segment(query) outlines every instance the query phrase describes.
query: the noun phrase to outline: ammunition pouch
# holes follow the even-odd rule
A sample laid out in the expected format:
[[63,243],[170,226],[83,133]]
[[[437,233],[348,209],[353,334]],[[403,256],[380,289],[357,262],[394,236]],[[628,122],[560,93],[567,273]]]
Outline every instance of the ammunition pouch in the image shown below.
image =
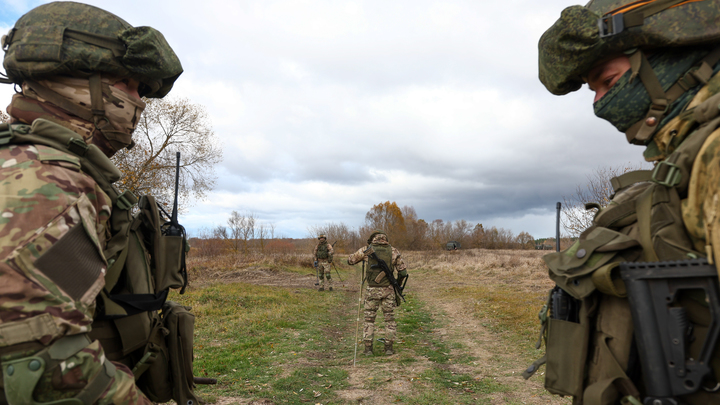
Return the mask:
[[158,329],[159,333],[153,335],[143,357],[148,359],[149,366],[146,372],[140,374],[137,384],[150,399],[155,402],[167,402],[173,399],[180,404],[195,405],[200,404],[193,391],[195,387],[193,380],[193,345],[194,315],[190,312],[190,308],[182,306],[172,301],[167,301],[163,307],[162,314],[162,325]]
[[544,256],[552,280],[556,282],[556,286],[549,292],[547,302],[540,313],[541,333],[535,348],[540,348],[543,339],[546,343],[546,356],[532,365],[523,375],[528,378],[535,373],[541,364],[546,363],[545,388],[551,393],[583,398],[587,395],[600,398],[616,395],[614,381],[629,381],[622,367],[607,366],[604,362],[600,367],[588,365],[590,353],[601,352],[609,356],[611,364],[627,364],[626,359],[616,361],[614,357],[620,350],[614,346],[631,347],[631,335],[624,340],[618,336],[613,336],[612,348],[607,347],[606,342],[612,333],[598,328],[601,312],[603,319],[613,319],[618,308],[604,295],[609,294],[609,298],[620,299],[625,292],[618,268],[618,263],[638,259],[642,253],[638,241],[622,233],[606,228],[596,227],[566,250]]

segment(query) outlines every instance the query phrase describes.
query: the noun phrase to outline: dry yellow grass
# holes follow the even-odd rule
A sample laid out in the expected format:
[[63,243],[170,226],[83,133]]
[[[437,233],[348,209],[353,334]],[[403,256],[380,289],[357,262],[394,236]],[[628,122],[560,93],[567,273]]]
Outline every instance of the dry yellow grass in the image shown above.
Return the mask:
[[510,284],[520,291],[545,291],[554,285],[548,278],[547,269],[541,257],[548,251],[524,250],[495,250],[471,249],[446,252],[404,252],[403,256],[410,269],[421,269],[433,271],[442,276],[447,276],[463,284],[476,284],[485,286]]

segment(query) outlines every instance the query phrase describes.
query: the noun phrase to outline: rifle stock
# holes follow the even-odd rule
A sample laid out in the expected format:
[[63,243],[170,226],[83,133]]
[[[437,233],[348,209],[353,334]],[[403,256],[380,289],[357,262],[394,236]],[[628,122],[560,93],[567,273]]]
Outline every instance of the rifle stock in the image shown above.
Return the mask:
[[[620,274],[626,285],[635,331],[635,339],[638,349],[647,395],[644,404],[677,404],[676,397],[693,393],[702,388],[705,378],[712,375],[711,361],[720,333],[720,289],[717,270],[704,259],[679,261],[626,263],[620,263]],[[704,292],[704,300],[708,306],[710,323],[704,336],[700,352],[691,357],[688,349],[691,339],[701,339],[703,334],[695,336],[686,308],[682,304],[680,298],[700,291]]]

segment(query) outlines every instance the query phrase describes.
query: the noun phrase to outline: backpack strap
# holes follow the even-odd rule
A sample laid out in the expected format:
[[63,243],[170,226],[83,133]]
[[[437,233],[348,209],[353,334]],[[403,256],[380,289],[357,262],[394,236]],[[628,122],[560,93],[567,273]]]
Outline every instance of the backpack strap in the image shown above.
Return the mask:
[[652,170],[637,170],[635,171],[628,172],[616,177],[612,178],[610,181],[614,191],[616,192],[624,188],[636,183],[651,180],[652,176]]

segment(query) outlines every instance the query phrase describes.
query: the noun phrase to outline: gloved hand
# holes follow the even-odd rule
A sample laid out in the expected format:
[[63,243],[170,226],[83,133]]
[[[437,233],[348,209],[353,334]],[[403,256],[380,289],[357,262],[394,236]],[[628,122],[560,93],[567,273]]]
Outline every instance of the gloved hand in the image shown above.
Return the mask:
[[365,257],[369,256],[370,254],[374,253],[374,250],[372,246],[370,245],[363,253]]

